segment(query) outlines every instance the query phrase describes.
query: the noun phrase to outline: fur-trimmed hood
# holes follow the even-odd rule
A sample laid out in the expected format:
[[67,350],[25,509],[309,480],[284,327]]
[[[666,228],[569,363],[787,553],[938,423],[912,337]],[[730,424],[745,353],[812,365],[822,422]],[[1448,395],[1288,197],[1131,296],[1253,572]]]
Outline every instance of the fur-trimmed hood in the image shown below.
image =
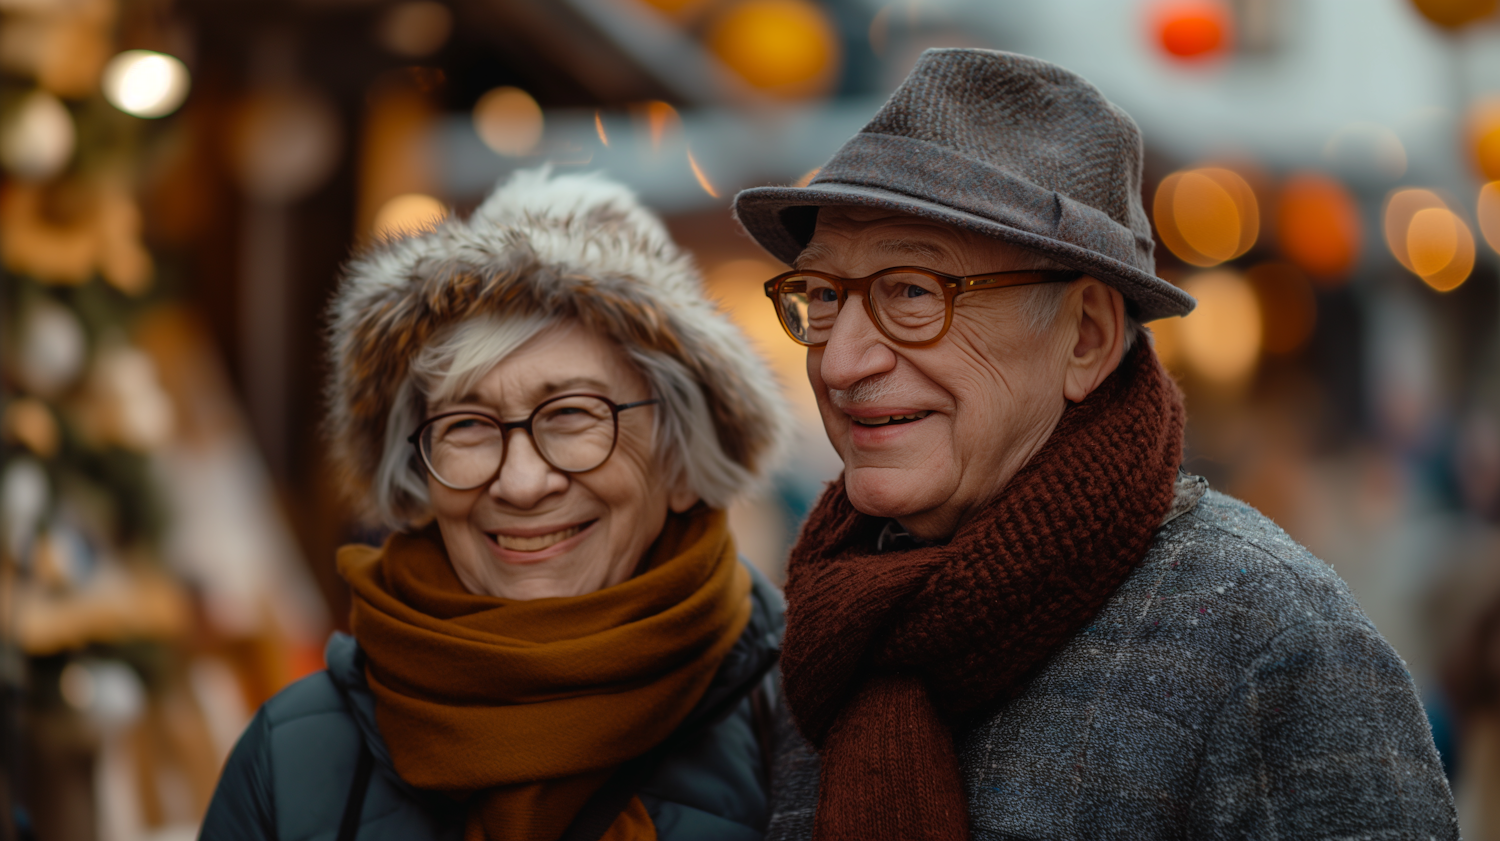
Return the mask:
[[428,231],[386,241],[354,257],[346,268],[330,312],[331,377],[328,388],[328,432],[333,456],[351,497],[373,511],[373,491],[387,436],[386,421],[414,356],[441,330],[475,316],[553,315],[576,320],[624,345],[643,347],[672,356],[687,368],[704,392],[724,454],[753,473],[763,473],[786,431],[788,414],[774,378],[743,335],[703,292],[702,277],[693,260],[673,243],[663,225],[623,186],[597,175],[554,175],[546,168],[516,172],[467,219],[448,218]]

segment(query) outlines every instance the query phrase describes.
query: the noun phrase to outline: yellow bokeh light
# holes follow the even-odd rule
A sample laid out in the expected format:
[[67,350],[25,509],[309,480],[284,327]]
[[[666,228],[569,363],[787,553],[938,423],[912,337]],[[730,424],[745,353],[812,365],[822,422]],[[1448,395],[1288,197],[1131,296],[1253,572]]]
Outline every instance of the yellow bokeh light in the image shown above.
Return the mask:
[[489,91],[480,98],[473,109],[472,118],[476,133],[489,148],[499,154],[510,156],[521,156],[530,153],[540,141],[544,126],[543,112],[534,98],[525,91],[515,87],[503,86]]
[[823,10],[808,0],[744,0],[732,6],[712,24],[706,40],[713,53],[734,72],[755,88],[785,97],[802,97],[824,93],[832,86],[839,59],[839,43],[836,31]]
[[1434,275],[1452,263],[1458,252],[1458,237],[1451,212],[1441,208],[1426,208],[1415,213],[1408,227],[1407,238],[1408,255],[1415,273],[1424,277]]
[[397,196],[386,202],[377,213],[373,226],[373,233],[378,238],[396,238],[429,230],[448,216],[448,209],[442,202],[428,195],[414,193]]
[[1242,274],[1226,270],[1217,270],[1196,275],[1185,282],[1182,288],[1197,299],[1198,307],[1182,320],[1177,336],[1181,354],[1195,373],[1214,383],[1228,385],[1244,381],[1253,371],[1262,349],[1263,317],[1255,290]]
[[1156,226],[1164,244],[1183,261],[1196,266],[1211,267],[1244,254],[1258,240],[1260,223],[1258,205],[1253,191],[1243,177],[1228,169],[1213,167],[1174,173],[1160,183],[1153,204]]
[[1453,212],[1447,209],[1429,208],[1416,212],[1408,229],[1408,250],[1414,267],[1421,278],[1432,288],[1445,292],[1457,288],[1470,276],[1474,265],[1474,241],[1467,225]]
[[115,56],[105,67],[102,80],[102,87],[105,98],[118,109],[134,116],[145,118],[156,118],[172,113],[183,103],[190,86],[189,73],[181,61],[172,56],[145,50],[130,50]]
[[810,389],[806,385],[806,349],[788,338],[776,315],[771,301],[763,294],[763,283],[786,269],[775,264],[756,259],[736,259],[719,264],[708,272],[705,279],[706,291],[717,301],[769,362],[787,393],[810,422],[816,422],[818,414]]
[[1449,291],[1461,285],[1473,270],[1475,255],[1473,235],[1466,223],[1450,210],[1441,197],[1429,190],[1410,188],[1396,191],[1387,199],[1384,222],[1386,242],[1394,257],[1407,269],[1417,275],[1429,286],[1439,291]]

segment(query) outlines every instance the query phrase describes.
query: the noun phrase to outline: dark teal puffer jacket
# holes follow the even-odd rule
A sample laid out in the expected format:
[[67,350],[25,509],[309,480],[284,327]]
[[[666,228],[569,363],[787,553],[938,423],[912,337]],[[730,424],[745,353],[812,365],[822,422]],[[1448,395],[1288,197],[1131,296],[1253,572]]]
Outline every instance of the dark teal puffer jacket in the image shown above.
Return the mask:
[[[361,841],[461,839],[466,807],[443,795],[415,790],[397,776],[375,722],[375,701],[365,679],[363,653],[353,638],[336,632],[326,648],[327,669],[290,685],[259,710],[229,757],[199,836],[208,841],[330,841],[336,837],[355,775],[362,740],[374,757],[374,768],[362,807],[358,837]],[[775,690],[774,664],[784,627],[782,595],[752,567],[752,618],[699,705],[700,710],[716,709],[739,698],[726,718],[693,726],[680,749],[665,759],[638,793],[654,822],[660,841],[699,839],[761,841],[768,818],[766,769],[749,692],[757,685]]]

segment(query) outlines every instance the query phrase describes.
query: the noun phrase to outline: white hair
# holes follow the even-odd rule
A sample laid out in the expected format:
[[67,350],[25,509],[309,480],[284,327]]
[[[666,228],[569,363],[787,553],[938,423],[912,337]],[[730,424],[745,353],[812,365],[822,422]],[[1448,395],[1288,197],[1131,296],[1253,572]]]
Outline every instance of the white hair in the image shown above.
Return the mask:
[[[435,337],[415,355],[388,414],[385,439],[375,483],[375,511],[384,526],[403,530],[431,519],[426,470],[407,439],[433,404],[469,392],[493,367],[536,336],[563,323],[552,316],[528,316],[502,319],[491,316],[481,316],[462,321]],[[628,345],[623,350],[659,402],[654,432],[656,463],[667,486],[683,481],[710,507],[724,508],[754,481],[753,473],[725,453],[703,388],[683,363],[665,353]]]

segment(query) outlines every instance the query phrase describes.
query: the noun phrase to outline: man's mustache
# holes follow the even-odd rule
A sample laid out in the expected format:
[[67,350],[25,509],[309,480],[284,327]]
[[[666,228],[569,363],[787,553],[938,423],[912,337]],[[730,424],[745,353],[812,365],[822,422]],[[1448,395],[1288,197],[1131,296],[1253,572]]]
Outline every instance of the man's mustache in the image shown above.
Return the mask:
[[833,406],[842,410],[862,405],[877,404],[888,402],[899,403],[906,399],[918,397],[913,391],[900,383],[891,374],[882,374],[858,381],[848,389],[828,389],[828,397]]

